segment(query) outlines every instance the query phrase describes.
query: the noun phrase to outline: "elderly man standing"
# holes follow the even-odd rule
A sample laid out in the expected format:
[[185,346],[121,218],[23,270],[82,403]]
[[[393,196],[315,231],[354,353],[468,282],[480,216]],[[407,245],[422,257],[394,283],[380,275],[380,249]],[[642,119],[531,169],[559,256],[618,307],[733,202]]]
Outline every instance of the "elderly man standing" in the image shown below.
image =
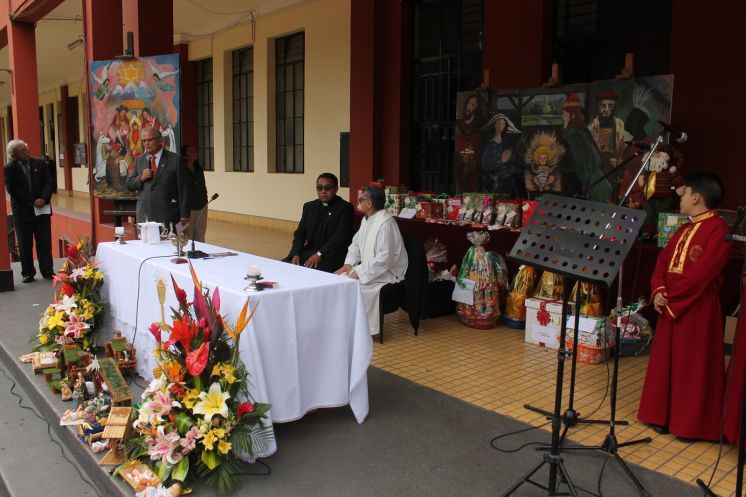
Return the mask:
[[52,279],[54,274],[51,244],[51,207],[50,202],[54,187],[46,162],[41,159],[31,157],[27,143],[21,140],[13,139],[7,145],[7,155],[10,160],[4,167],[5,185],[11,199],[11,204],[20,252],[23,283],[32,283],[36,272],[33,261],[33,252],[34,238],[36,241],[36,249],[40,272],[45,279]]
[[360,201],[360,209],[365,216],[358,231],[354,236],[348,250],[344,265],[334,274],[343,274],[360,281],[360,287],[367,316],[371,335],[379,334],[379,291],[385,284],[399,282],[404,278],[408,265],[408,257],[399,228],[390,214],[384,210],[385,194],[381,188],[371,186],[363,194]]
[[163,140],[161,132],[157,129],[150,127],[143,130],[141,140],[144,145],[145,153],[137,157],[132,170],[127,179],[127,186],[129,191],[139,191],[139,195],[136,208],[136,216],[137,222],[154,221],[168,224],[181,222],[185,224],[189,222],[191,212],[189,204],[189,190],[188,177],[182,170],[178,154],[173,153],[163,148]]

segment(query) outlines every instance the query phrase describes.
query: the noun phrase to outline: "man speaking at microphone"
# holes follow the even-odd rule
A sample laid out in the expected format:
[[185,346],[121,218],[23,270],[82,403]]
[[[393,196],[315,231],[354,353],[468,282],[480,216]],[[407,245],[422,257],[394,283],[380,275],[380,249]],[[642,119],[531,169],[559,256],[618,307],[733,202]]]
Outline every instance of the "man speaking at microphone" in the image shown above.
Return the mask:
[[187,175],[182,171],[179,156],[163,148],[161,132],[155,128],[150,127],[144,129],[142,133],[142,142],[146,152],[135,159],[134,166],[127,179],[127,186],[129,191],[138,191],[139,195],[136,208],[136,222],[154,221],[167,225],[180,223],[187,224],[190,218],[189,195],[189,187]]

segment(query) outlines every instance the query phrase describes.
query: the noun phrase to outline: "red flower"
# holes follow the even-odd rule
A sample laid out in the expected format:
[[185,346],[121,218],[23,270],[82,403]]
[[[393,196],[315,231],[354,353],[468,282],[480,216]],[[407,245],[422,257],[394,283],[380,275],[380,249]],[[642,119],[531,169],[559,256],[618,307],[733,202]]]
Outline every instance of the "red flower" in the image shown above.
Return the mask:
[[167,349],[176,342],[179,342],[188,354],[191,350],[191,342],[198,329],[190,320],[188,316],[184,316],[182,319],[174,321],[171,330],[171,335],[168,341],[165,343],[164,348]]
[[71,297],[75,294],[75,290],[71,285],[67,283],[63,283],[62,287],[61,285],[61,290],[67,297]]
[[159,323],[152,323],[149,328],[149,330],[151,333],[155,338],[159,344],[162,342],[161,332],[161,328]]
[[78,250],[76,245],[72,245],[68,247],[67,253],[67,257],[70,259],[75,260],[78,256]]
[[208,359],[208,343],[204,343],[196,350],[188,353],[186,359],[186,366],[189,373],[193,376],[198,376],[203,372],[207,365]]
[[174,291],[180,306],[184,307],[188,305],[187,300],[187,296],[186,291],[179,287],[172,275],[171,276]]
[[185,388],[179,385],[173,385],[171,388],[171,392],[175,398],[179,399],[183,398],[186,392]]
[[251,403],[247,402],[243,402],[238,406],[237,411],[237,416],[239,419],[245,415],[250,413],[254,411],[254,407]]

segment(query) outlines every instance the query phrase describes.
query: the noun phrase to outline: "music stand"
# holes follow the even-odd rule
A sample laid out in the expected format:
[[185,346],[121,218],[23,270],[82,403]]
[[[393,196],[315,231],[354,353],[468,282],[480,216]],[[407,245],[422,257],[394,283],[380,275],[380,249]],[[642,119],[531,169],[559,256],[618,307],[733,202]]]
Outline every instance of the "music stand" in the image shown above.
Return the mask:
[[[608,288],[619,271],[641,228],[645,215],[643,211],[554,195],[545,195],[539,200],[539,204],[508,255],[511,260],[562,275],[565,279],[559,342],[554,411],[552,415],[552,435],[549,453],[509,489],[502,495],[507,496],[512,494],[526,482],[545,490],[551,495],[567,495],[578,496],[578,490],[572,482],[560,452],[560,431],[562,424],[561,410],[565,359],[573,353],[565,349],[567,326],[568,304],[572,287],[576,281],[588,282]],[[547,463],[550,467],[548,485],[543,485],[530,478]],[[558,471],[568,488],[568,494],[558,494]]]

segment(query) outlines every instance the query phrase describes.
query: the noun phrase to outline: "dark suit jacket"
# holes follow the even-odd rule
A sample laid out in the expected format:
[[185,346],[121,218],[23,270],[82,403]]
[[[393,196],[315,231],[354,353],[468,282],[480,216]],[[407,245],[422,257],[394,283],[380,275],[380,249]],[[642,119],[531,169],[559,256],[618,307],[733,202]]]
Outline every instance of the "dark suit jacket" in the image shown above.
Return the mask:
[[147,153],[138,156],[127,179],[127,186],[129,191],[140,191],[136,208],[136,218],[138,223],[146,220],[167,223],[177,223],[180,217],[190,217],[189,198],[189,187],[186,174],[183,173],[178,155],[164,149],[158,164],[158,170],[154,178],[143,183],[140,179],[142,172],[150,167],[150,157]]
[[[354,211],[351,204],[336,195],[329,204],[329,210],[325,220],[320,219],[317,225],[317,219],[323,208],[321,201],[317,199],[304,204],[302,216],[294,235],[293,243],[288,258],[299,255],[302,262],[319,250],[322,254],[322,261],[337,269],[343,265],[347,250],[353,235],[353,219]],[[318,230],[315,234],[314,229]]]
[[29,189],[27,180],[20,163],[14,159],[4,166],[5,186],[11,197],[11,207],[16,223],[34,221],[36,217],[34,211],[34,201],[40,197],[49,205],[54,188],[54,184],[45,161],[41,159],[31,157],[29,160],[31,180],[31,191]]

